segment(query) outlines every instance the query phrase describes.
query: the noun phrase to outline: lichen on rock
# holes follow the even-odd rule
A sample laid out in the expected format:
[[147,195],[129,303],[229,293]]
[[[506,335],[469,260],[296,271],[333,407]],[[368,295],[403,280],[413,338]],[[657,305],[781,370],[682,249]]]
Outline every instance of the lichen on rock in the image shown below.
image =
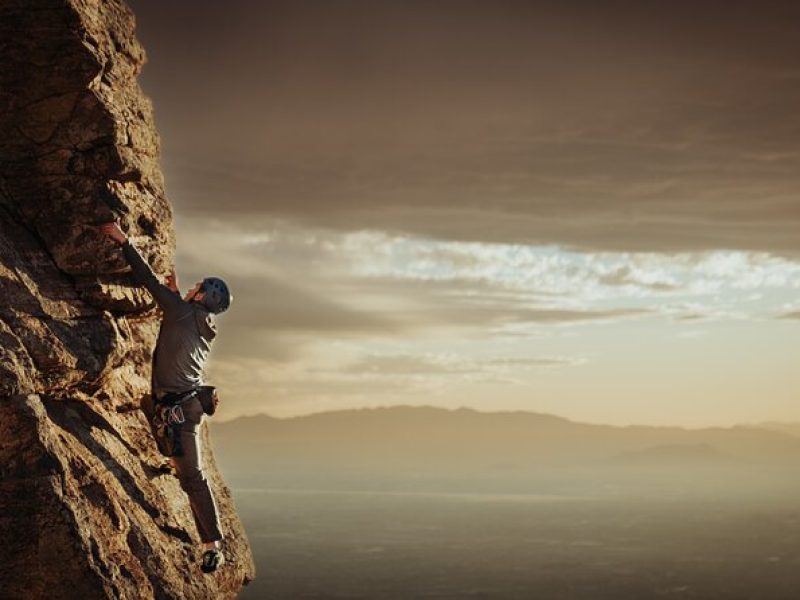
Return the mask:
[[213,576],[203,575],[197,566],[197,537],[187,499],[175,479],[156,470],[160,460],[139,405],[149,392],[150,362],[160,320],[148,292],[134,285],[119,251],[102,238],[92,225],[117,219],[161,275],[172,269],[175,240],[170,209],[158,163],[159,145],[151,105],[136,82],[146,55],[134,37],[134,16],[122,0],[1,0],[0,5],[0,532],[0,598],[232,598],[254,574],[251,553],[242,527],[209,449],[203,457],[220,505],[228,562]]

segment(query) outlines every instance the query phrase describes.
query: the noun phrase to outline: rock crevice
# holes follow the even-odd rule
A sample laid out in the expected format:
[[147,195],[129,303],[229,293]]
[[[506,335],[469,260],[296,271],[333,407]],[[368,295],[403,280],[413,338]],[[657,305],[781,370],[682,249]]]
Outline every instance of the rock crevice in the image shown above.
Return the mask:
[[158,162],[159,144],[151,104],[136,83],[146,55],[134,36],[134,16],[122,0],[1,0],[0,5],[0,531],[7,535],[0,549],[0,598],[233,598],[254,573],[251,554],[239,519],[209,450],[203,458],[220,505],[229,561],[215,576],[203,576],[196,565],[197,537],[187,500],[176,480],[157,471],[160,460],[138,405],[149,392],[150,361],[160,318],[148,293],[134,285],[118,250],[100,237],[93,225],[117,218],[162,275],[172,269],[175,242],[171,215]]

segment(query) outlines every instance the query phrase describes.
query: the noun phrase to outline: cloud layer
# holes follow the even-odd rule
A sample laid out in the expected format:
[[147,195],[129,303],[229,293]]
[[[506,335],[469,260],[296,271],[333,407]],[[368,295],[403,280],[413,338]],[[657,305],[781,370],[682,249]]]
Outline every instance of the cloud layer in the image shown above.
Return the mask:
[[586,250],[679,251],[735,249],[797,254],[800,217],[800,122],[795,115],[800,99],[800,5],[790,2],[723,1],[671,2],[458,2],[399,3],[390,1],[190,3],[134,0],[142,37],[152,57],[144,75],[164,138],[169,191],[179,209],[248,223],[267,214],[315,226],[404,232],[438,239],[557,245]]
[[[764,253],[722,251],[673,254],[649,253],[571,252],[555,247],[441,241],[370,231],[348,233],[275,221],[268,227],[194,218],[180,219],[179,270],[198,278],[209,273],[224,274],[235,292],[235,307],[224,316],[211,371],[235,396],[230,415],[261,405],[278,414],[395,402],[467,402],[467,391],[482,389],[486,399],[501,394],[519,402],[545,381],[561,380],[565,389],[576,384],[587,392],[616,390],[620,398],[638,397],[636,377],[663,379],[666,373],[642,375],[654,366],[645,363],[626,373],[622,366],[647,360],[666,366],[677,359],[670,339],[682,339],[696,344],[706,336],[705,351],[731,357],[745,341],[730,334],[749,336],[768,329],[763,322],[786,323],[797,314],[800,264]],[[789,330],[763,351],[761,360],[782,362]],[[693,368],[703,370],[713,356],[706,354]],[[578,369],[582,375],[564,379],[559,373]],[[686,373],[670,383],[693,381]],[[746,363],[735,367],[745,372],[754,367]],[[720,346],[714,351],[707,346],[715,338]],[[207,240],[213,240],[215,251],[209,254]]]

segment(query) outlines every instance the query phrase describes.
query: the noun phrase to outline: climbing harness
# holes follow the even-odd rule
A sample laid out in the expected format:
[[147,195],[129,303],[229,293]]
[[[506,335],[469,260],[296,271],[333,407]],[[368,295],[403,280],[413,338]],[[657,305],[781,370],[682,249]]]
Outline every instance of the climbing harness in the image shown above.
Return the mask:
[[169,457],[175,456],[179,457],[183,455],[183,449],[181,441],[181,431],[186,419],[181,405],[198,394],[196,390],[182,393],[168,393],[155,403],[152,427],[157,446],[163,455]]

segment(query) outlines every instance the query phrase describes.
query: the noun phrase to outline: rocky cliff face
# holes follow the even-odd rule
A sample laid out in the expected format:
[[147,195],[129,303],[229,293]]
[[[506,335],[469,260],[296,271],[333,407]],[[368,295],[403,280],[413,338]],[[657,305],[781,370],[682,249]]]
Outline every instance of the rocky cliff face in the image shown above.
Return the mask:
[[135,80],[146,57],[134,37],[134,17],[122,0],[0,0],[0,533],[0,598],[232,598],[255,573],[250,551],[232,501],[209,452],[204,456],[223,516],[228,562],[216,575],[202,575],[197,565],[197,536],[188,503],[175,478],[157,472],[160,460],[138,405],[149,390],[150,358],[159,326],[149,293],[134,286],[118,249],[101,238],[91,225],[117,218],[159,274],[168,273],[173,262],[174,237],[170,210],[158,164],[158,142],[150,104]]

